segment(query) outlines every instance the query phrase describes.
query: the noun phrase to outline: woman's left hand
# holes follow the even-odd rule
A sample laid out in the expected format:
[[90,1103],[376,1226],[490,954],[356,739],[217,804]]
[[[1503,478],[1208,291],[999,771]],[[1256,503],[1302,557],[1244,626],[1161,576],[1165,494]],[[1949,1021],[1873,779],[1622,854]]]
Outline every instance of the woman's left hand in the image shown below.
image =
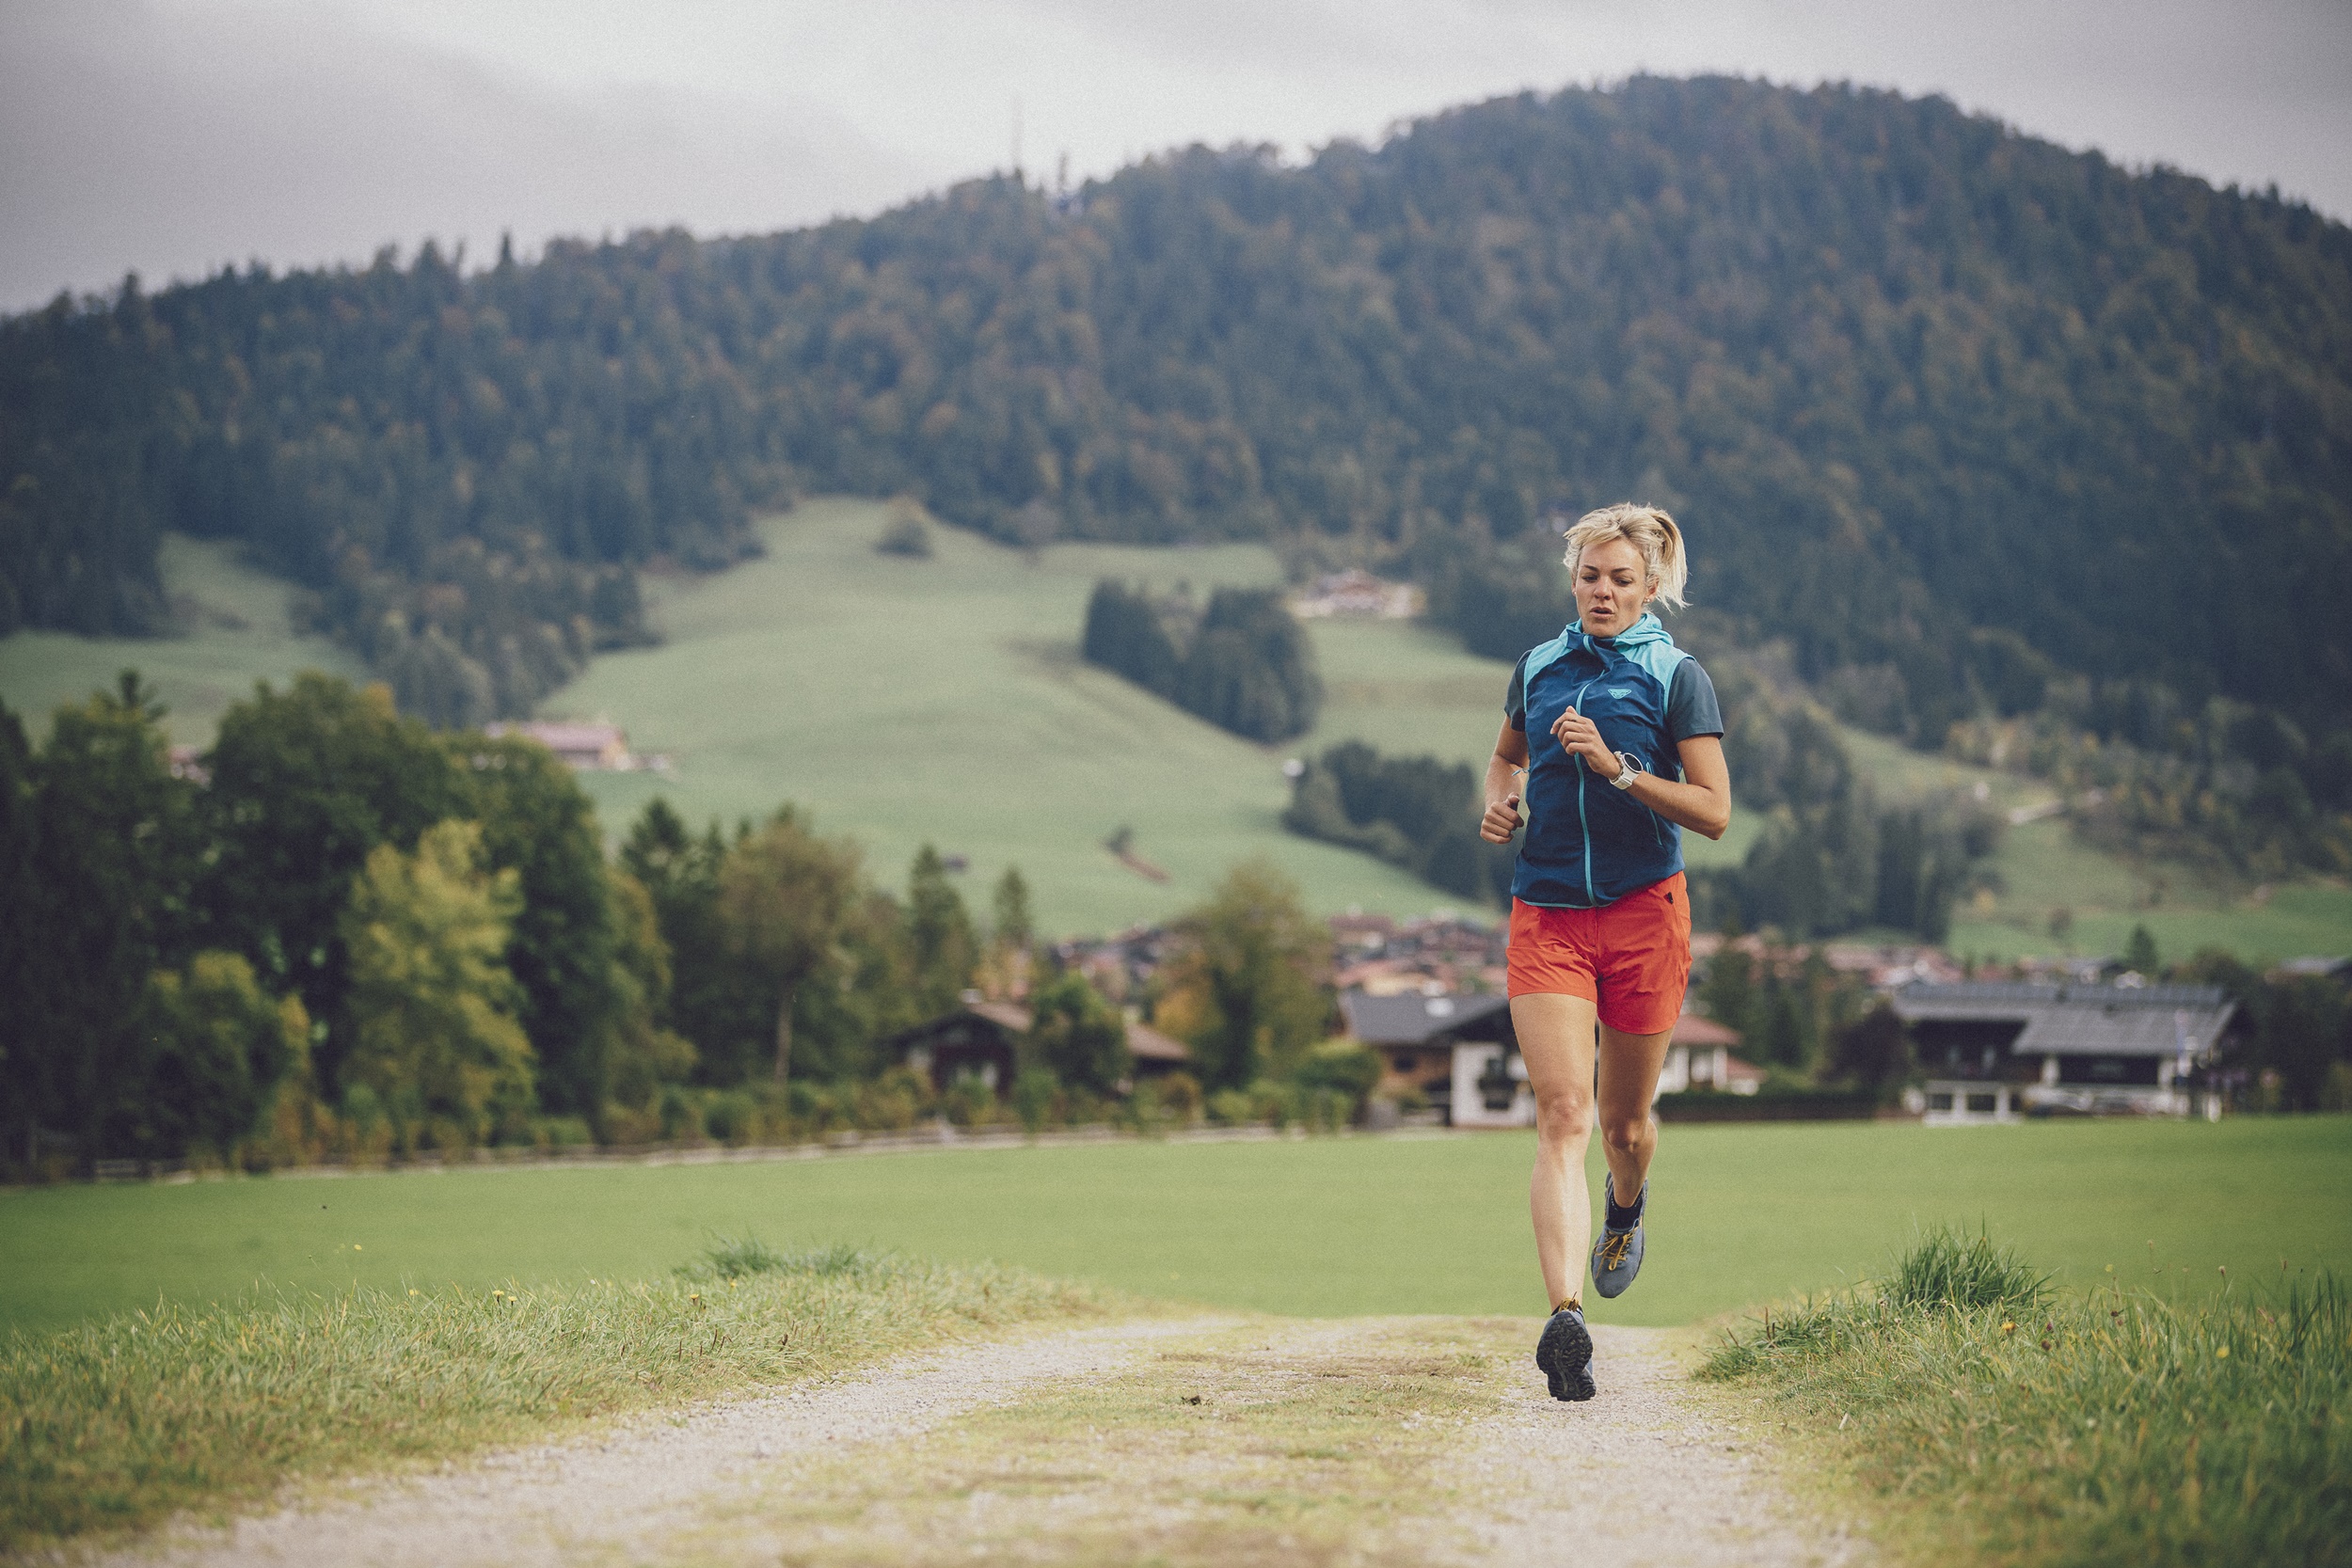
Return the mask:
[[1569,706],[1553,725],[1551,733],[1566,752],[1581,758],[1588,768],[1605,778],[1614,779],[1622,766],[1613,750],[1606,744],[1594,723]]

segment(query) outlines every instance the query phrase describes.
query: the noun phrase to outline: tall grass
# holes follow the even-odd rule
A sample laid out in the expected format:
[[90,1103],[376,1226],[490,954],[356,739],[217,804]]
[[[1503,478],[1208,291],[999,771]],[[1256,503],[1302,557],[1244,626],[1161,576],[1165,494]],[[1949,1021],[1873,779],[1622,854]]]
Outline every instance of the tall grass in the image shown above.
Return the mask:
[[1920,1557],[2021,1564],[2350,1564],[2352,1554],[2352,1299],[2331,1275],[2184,1306],[2113,1284],[2085,1295],[2049,1296],[2042,1278],[1987,1239],[1941,1230],[1926,1237],[1875,1287],[1760,1317],[1725,1336],[1700,1375],[1758,1387],[1780,1414],[1832,1444],[1853,1475],[1888,1502]]
[[1099,1294],[1015,1270],[935,1265],[844,1250],[786,1256],[747,1239],[720,1244],[675,1280],[439,1291],[362,1290],[333,1297],[288,1293],[200,1311],[163,1307],[46,1335],[15,1334],[0,1343],[0,1548],[19,1548],[146,1523],[189,1504],[253,1498],[293,1474],[323,1475],[452,1455],[496,1441],[547,1434],[602,1416],[818,1376],[932,1341],[1029,1320],[1093,1315],[1107,1306]]

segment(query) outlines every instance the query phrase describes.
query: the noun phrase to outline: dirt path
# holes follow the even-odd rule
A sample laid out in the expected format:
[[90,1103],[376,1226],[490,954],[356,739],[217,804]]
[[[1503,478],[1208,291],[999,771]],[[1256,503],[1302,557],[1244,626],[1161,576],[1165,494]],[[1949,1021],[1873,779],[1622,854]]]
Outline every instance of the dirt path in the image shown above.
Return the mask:
[[832,1385],[634,1422],[594,1440],[509,1452],[431,1475],[317,1489],[279,1513],[216,1528],[183,1525],[107,1560],[123,1564],[284,1565],[959,1562],[1380,1563],[1840,1564],[1864,1560],[1861,1546],[1799,1507],[1721,1405],[1694,1395],[1659,1332],[1597,1328],[1602,1397],[1580,1407],[1550,1402],[1527,1354],[1534,1325],[1512,1320],[1414,1319],[1327,1321],[1200,1319],[1135,1323],[958,1351]]

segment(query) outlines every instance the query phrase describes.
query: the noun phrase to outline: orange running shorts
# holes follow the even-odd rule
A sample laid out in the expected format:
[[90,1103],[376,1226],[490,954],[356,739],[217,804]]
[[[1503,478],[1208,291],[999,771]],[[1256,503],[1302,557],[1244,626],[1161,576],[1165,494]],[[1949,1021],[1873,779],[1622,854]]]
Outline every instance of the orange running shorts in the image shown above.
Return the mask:
[[1609,904],[1591,909],[1549,908],[1513,900],[1507,959],[1507,994],[1569,994],[1596,1002],[1600,1023],[1626,1035],[1650,1035],[1671,1030],[1680,1013],[1691,963],[1691,922],[1685,877],[1680,872]]

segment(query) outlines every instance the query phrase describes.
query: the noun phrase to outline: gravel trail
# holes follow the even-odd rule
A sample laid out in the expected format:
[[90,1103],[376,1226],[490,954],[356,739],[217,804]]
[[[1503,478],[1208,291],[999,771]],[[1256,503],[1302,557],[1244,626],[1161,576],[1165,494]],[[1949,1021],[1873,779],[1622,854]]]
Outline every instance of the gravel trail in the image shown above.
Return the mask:
[[906,1442],[972,1409],[1013,1400],[1041,1383],[1100,1376],[1160,1341],[1226,1326],[1230,1318],[1133,1323],[954,1350],[940,1357],[909,1358],[865,1376],[762,1398],[633,1419],[600,1437],[508,1451],[419,1478],[342,1483],[317,1501],[215,1528],[180,1527],[104,1561],[190,1568],[409,1568],[423,1565],[566,1568],[585,1557],[636,1560],[660,1554],[660,1542],[746,1493],[778,1484],[799,1463],[826,1460],[854,1447]]
[[1502,1411],[1477,1429],[1482,1442],[1465,1457],[1456,1482],[1476,1500],[1422,1536],[1422,1556],[1432,1562],[1530,1565],[1605,1563],[1616,1568],[1790,1568],[1800,1565],[1859,1565],[1874,1555],[1839,1522],[1794,1500],[1764,1457],[1760,1444],[1692,1391],[1662,1332],[1596,1324],[1593,1331],[1599,1392],[1588,1404],[1563,1408],[1533,1370],[1509,1388]]
[[1551,1402],[1532,1362],[1532,1322],[1456,1319],[1279,1321],[1231,1318],[1136,1322],[955,1350],[786,1394],[636,1418],[597,1437],[504,1452],[413,1478],[358,1480],[317,1488],[278,1512],[215,1528],[183,1523],[103,1560],[176,1568],[623,1563],[911,1564],[976,1561],[1316,1565],[1607,1563],[1612,1568],[1860,1568],[1867,1544],[1791,1495],[1768,1453],[1715,1397],[1691,1387],[1669,1332],[1596,1325],[1600,1397],[1579,1406]]

